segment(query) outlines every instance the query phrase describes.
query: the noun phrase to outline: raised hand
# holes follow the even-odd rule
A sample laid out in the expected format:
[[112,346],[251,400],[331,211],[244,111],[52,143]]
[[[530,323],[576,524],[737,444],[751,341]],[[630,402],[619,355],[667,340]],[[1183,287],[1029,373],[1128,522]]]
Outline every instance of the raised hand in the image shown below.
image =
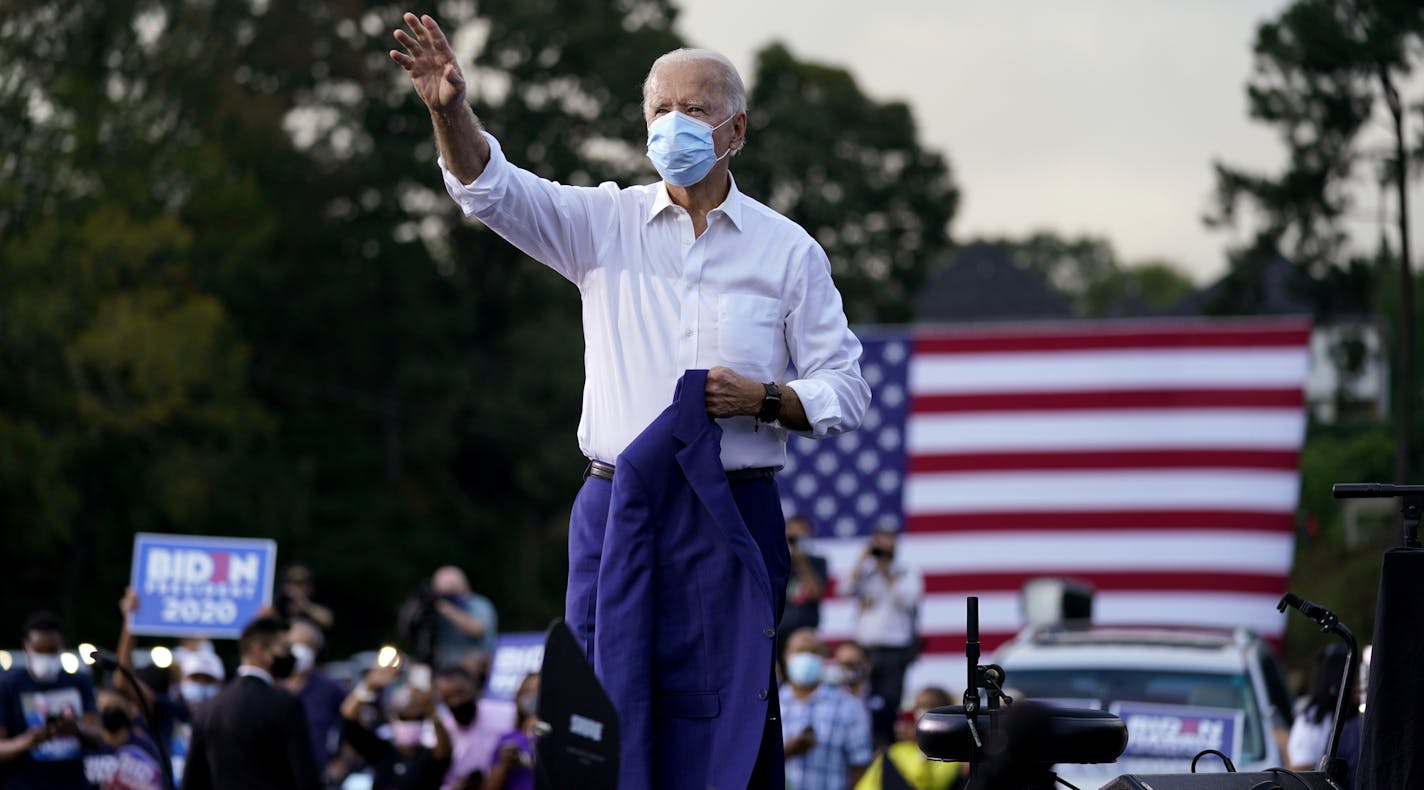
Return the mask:
[[416,92],[432,112],[442,112],[457,108],[465,102],[466,83],[453,52],[443,32],[436,21],[429,14],[418,18],[412,13],[407,12],[402,16],[411,33],[399,28],[393,32],[394,37],[406,52],[391,50],[390,57],[408,72]]

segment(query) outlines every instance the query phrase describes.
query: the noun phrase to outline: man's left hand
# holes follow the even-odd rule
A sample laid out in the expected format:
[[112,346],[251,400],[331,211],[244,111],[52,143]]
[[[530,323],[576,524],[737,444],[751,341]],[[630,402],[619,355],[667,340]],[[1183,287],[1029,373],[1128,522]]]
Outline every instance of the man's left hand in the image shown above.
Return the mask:
[[760,413],[765,390],[762,384],[739,374],[730,369],[721,366],[711,368],[708,372],[705,394],[707,412],[714,417],[727,417],[745,415],[756,415]]

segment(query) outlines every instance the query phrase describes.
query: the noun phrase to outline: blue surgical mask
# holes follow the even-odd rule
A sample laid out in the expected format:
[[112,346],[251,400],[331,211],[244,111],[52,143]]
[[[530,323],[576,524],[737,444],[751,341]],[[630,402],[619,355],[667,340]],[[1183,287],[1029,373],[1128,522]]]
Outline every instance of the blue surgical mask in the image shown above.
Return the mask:
[[677,111],[672,111],[655,120],[648,128],[647,155],[664,181],[674,186],[687,187],[700,182],[718,161],[730,154],[731,147],[719,157],[715,152],[713,132],[731,120],[732,115],[715,127]]
[[823,673],[824,659],[818,654],[806,652],[792,654],[787,660],[787,677],[794,685],[802,687],[810,687],[819,684]]

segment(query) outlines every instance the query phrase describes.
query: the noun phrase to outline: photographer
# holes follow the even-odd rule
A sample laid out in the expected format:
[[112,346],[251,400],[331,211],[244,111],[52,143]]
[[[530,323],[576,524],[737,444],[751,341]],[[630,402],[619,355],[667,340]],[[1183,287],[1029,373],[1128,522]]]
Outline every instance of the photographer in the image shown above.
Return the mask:
[[893,742],[893,726],[903,695],[904,676],[916,653],[917,639],[915,618],[923,591],[922,577],[914,569],[896,561],[897,532],[893,525],[882,524],[876,528],[851,574],[847,588],[860,603],[855,638],[869,653],[871,663],[869,682],[872,696],[879,696],[886,704],[874,714],[872,723],[877,748]]
[[[383,691],[397,679],[404,661],[394,661],[390,665],[373,667],[342,703],[343,737],[369,765],[373,775],[371,790],[438,790],[450,763],[451,745],[449,735],[435,712],[435,702],[429,688],[416,688],[413,682],[397,689],[386,699],[391,737],[388,742],[361,723],[362,705],[376,702]],[[427,725],[433,728],[435,741],[434,749],[424,746],[423,740]]]
[[410,643],[416,657],[440,667],[463,665],[475,651],[487,656],[492,655],[497,639],[497,615],[494,607],[488,598],[472,592],[467,577],[461,569],[453,566],[443,566],[434,573],[428,585],[423,585],[419,592],[401,608],[400,626]]

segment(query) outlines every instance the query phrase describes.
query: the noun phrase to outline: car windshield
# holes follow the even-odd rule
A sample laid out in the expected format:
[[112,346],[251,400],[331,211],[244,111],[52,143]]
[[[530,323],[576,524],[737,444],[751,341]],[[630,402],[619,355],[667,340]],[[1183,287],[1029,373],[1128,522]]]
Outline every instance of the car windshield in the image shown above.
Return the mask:
[[[1249,678],[1243,674],[1233,674],[1108,668],[1086,668],[1035,670],[1011,668],[1007,673],[1010,684],[1022,697],[1072,707],[1091,707],[1109,710],[1122,703],[1239,710],[1243,713],[1240,761],[1247,762],[1265,759],[1260,715]],[[1129,740],[1134,736],[1129,727]]]

